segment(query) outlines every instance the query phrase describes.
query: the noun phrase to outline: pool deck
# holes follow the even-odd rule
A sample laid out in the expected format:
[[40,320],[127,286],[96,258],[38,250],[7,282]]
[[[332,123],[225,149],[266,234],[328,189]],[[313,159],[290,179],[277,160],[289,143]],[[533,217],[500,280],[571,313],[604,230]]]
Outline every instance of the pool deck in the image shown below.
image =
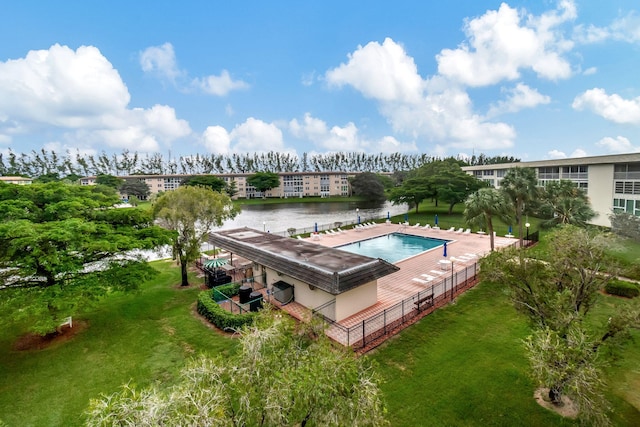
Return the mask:
[[[454,272],[462,270],[479,258],[490,252],[490,239],[488,235],[472,233],[468,234],[390,223],[382,223],[370,227],[346,230],[341,233],[333,234],[320,233],[316,236],[311,236],[305,240],[324,246],[334,247],[354,242],[397,232],[419,236],[451,240],[447,244],[447,255],[446,259],[452,262]],[[412,280],[416,278],[420,278],[422,274],[428,274],[435,277],[433,284],[437,282],[438,275],[434,271],[450,275],[451,269],[443,270],[440,260],[445,260],[443,256],[443,250],[441,246],[428,251],[394,263],[400,267],[399,271],[378,279],[378,299],[377,303],[339,322],[342,326],[351,327],[389,308],[431,286]],[[297,303],[293,302],[282,308],[295,317],[301,319],[307,319],[309,315],[309,310]],[[495,236],[495,249],[518,244],[518,239]],[[476,258],[466,261],[456,259],[461,256],[468,258],[468,254],[474,254]]]

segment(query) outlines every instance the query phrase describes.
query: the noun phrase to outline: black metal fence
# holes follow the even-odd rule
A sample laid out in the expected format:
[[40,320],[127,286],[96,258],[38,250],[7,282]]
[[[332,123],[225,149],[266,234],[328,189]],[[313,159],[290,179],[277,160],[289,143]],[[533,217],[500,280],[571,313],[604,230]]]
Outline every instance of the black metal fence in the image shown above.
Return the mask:
[[414,295],[377,314],[370,317],[355,325],[347,327],[328,318],[323,313],[332,309],[331,304],[335,304],[335,299],[313,310],[313,315],[320,318],[327,323],[327,335],[338,342],[357,350],[370,346],[390,334],[408,324],[418,316],[423,316],[452,301],[459,295],[477,283],[478,264],[474,263],[457,272],[452,271],[450,275],[441,276],[437,282]]

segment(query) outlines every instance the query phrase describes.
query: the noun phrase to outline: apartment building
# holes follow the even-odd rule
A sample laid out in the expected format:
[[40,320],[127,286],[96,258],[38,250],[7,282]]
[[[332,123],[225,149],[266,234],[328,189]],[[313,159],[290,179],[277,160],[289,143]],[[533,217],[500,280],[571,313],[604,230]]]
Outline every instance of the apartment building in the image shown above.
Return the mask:
[[514,167],[529,167],[535,169],[539,185],[543,186],[550,181],[565,180],[571,180],[579,187],[586,191],[592,206],[597,215],[591,222],[597,225],[610,226],[609,215],[613,212],[627,212],[640,217],[640,153],[597,156],[511,163],[462,167],[466,172],[498,188],[502,179],[508,170]]
[[[349,177],[355,175],[344,172],[288,172],[279,174],[280,178],[280,185],[266,192],[265,197],[279,197],[283,198],[306,197],[350,196],[350,190]],[[145,182],[149,186],[152,195],[161,192],[174,190],[180,186],[183,179],[191,175],[131,175],[118,177],[124,180],[137,180]],[[264,195],[245,181],[253,174],[248,173],[244,174],[213,174],[228,184],[235,182],[236,193],[233,199],[244,198],[260,198]],[[80,178],[80,185],[94,185],[96,180],[95,176]]]

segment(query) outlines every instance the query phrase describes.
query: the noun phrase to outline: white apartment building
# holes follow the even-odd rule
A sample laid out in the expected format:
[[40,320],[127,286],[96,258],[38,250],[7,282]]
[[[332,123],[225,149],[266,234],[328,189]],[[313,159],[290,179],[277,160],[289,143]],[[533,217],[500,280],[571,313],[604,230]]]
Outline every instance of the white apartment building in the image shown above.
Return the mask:
[[[284,198],[305,197],[350,196],[350,190],[349,177],[355,175],[344,172],[288,172],[279,174],[280,178],[280,185],[266,192],[265,197],[280,197]],[[145,182],[149,186],[152,195],[161,192],[174,190],[180,186],[183,179],[191,175],[131,175],[118,177],[124,180],[139,180]],[[253,174],[248,173],[244,174],[213,174],[228,183],[234,182],[237,192],[233,198],[256,198],[263,197],[262,193],[258,191],[252,186],[247,184],[246,179]],[[96,176],[80,178],[80,185],[90,185],[95,184]]]
[[463,167],[462,169],[498,188],[503,177],[510,168],[517,167],[527,167],[535,169],[540,187],[548,182],[562,179],[574,181],[577,186],[586,190],[592,206],[597,215],[592,221],[593,224],[610,227],[609,215],[614,211],[624,211],[640,217],[640,153],[624,154],[536,161]]

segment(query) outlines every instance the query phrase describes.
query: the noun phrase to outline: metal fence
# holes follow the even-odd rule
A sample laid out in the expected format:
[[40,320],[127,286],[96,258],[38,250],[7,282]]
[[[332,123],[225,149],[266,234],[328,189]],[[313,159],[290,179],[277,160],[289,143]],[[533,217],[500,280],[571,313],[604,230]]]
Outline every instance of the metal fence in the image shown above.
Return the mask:
[[429,287],[383,311],[370,317],[355,325],[347,327],[328,318],[322,313],[332,309],[331,304],[335,304],[335,299],[313,311],[313,315],[320,318],[327,323],[327,335],[338,342],[353,349],[358,350],[382,341],[383,338],[411,323],[418,316],[424,316],[452,301],[459,295],[476,284],[478,277],[478,264],[474,263],[457,272],[452,271],[451,275],[441,276],[439,281]]

